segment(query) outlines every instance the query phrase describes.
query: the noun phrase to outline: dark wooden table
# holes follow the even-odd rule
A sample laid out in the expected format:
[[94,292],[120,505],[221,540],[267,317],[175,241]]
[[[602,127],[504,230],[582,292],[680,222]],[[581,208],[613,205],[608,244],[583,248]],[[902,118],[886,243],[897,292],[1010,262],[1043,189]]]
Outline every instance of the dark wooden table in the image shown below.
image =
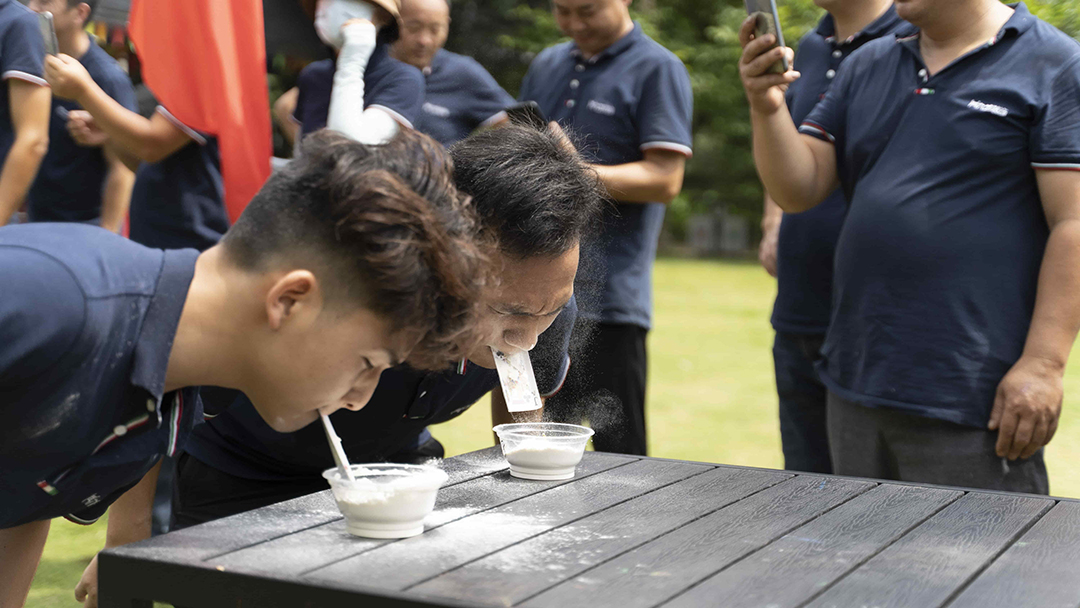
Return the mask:
[[587,453],[574,480],[554,482],[525,481],[510,477],[498,448],[451,458],[444,463],[450,477],[422,536],[396,541],[367,540],[349,535],[328,491],[104,552],[100,558],[101,607],[131,607],[135,601],[149,599],[199,608],[354,606],[525,606],[531,608],[693,606],[877,606],[950,607],[1080,606],[1080,505],[1078,501],[656,459]]

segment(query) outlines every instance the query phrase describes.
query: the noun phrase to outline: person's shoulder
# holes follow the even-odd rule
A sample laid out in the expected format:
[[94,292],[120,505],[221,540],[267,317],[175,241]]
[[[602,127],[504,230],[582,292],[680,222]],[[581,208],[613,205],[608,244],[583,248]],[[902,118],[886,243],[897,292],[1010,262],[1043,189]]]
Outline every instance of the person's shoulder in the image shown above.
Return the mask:
[[1066,67],[1070,63],[1075,71],[1080,53],[1080,43],[1056,27],[1036,16],[1032,15],[1027,17],[1033,20],[1030,33],[1035,37],[1034,44],[1027,45],[1042,59],[1039,64]]
[[387,64],[394,79],[401,79],[408,81],[412,84],[421,88],[424,88],[424,76],[420,69],[392,57],[387,57]]
[[569,55],[571,51],[573,43],[569,41],[565,41],[548,47],[539,52],[531,62],[530,69],[537,67],[547,67],[555,64]]
[[917,29],[895,34],[889,34],[870,41],[854,51],[843,62],[844,69],[849,70],[864,68],[890,56],[898,56],[901,52],[900,41],[918,34]]
[[0,24],[8,26],[29,27],[38,28],[38,18],[37,13],[20,2],[14,1],[8,3],[4,6],[0,6]]
[[310,63],[301,70],[298,76],[298,83],[310,82],[328,77],[332,78],[335,70],[334,59],[324,59]]
[[91,44],[83,61],[95,82],[102,86],[121,87],[129,87],[133,89],[129,76],[125,73],[116,60],[97,44],[95,40],[91,38]]
[[495,82],[493,77],[481,63],[472,57],[451,52],[444,49],[439,52],[442,56],[447,73],[447,75],[459,80],[466,81],[470,81],[474,83],[488,83]]
[[689,73],[682,59],[672,51],[642,32],[641,35],[642,39],[638,44],[635,55],[635,64],[639,66],[639,73],[643,74],[656,73],[685,75],[688,81]]

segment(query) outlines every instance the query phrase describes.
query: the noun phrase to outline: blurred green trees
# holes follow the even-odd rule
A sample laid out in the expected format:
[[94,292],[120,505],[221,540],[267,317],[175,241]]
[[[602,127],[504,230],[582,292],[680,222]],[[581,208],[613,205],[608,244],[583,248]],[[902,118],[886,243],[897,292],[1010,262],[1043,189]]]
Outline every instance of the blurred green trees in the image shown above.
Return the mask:
[[[755,227],[760,219],[762,190],[754,169],[750,149],[748,110],[737,72],[738,45],[737,30],[745,14],[741,0],[636,0],[631,11],[647,33],[681,58],[689,70],[695,95],[694,134],[694,156],[688,165],[683,193],[668,212],[668,227],[677,238],[683,233],[687,216],[698,213],[726,205],[730,211],[748,216]],[[564,39],[555,26],[548,0],[452,0],[452,26],[447,48],[475,57],[515,96],[531,59],[543,48]],[[792,47],[824,14],[809,0],[777,0],[786,41]],[[1075,37],[1080,34],[1080,3],[1076,0],[1035,0],[1027,4],[1032,11]]]

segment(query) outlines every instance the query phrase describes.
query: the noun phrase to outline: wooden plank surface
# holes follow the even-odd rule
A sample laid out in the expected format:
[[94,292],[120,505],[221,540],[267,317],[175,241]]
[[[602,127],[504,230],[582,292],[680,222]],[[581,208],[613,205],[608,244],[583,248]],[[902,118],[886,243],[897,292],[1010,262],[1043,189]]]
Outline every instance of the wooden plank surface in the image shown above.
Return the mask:
[[507,606],[513,605],[593,566],[616,556],[700,517],[763,489],[791,478],[790,474],[730,469],[711,470],[619,504],[508,548],[416,586],[412,590],[426,595],[448,597],[479,603],[494,603]]
[[[331,522],[238,550],[210,560],[214,568],[221,567],[234,571],[292,577],[326,566],[395,541],[360,538],[347,533],[343,519],[339,518]],[[552,481],[533,481],[514,478],[505,470],[442,488],[439,493],[435,510],[425,521],[427,534],[433,529],[450,522],[548,489],[586,478],[594,474],[633,462],[635,458],[606,454],[586,459],[580,464],[574,480]]]
[[813,520],[706,580],[664,605],[679,608],[721,604],[731,608],[767,605],[771,608],[800,605],[875,554],[961,496],[961,492],[912,486],[880,485]]
[[872,597],[875,608],[940,606],[1006,548],[1034,522],[1054,505],[1053,500],[991,494],[969,493],[947,507],[844,578],[809,605],[815,608],[842,608],[862,604]]
[[394,590],[404,590],[451,569],[585,516],[666,485],[706,471],[712,467],[678,462],[640,460],[592,476],[582,482],[562,485],[439,527],[425,534],[386,545],[311,573],[305,579],[340,588],[368,585]]
[[1059,502],[995,561],[950,604],[949,608],[987,608],[1025,606],[1037,606],[1041,608],[1080,607],[1080,502]]
[[874,483],[806,475],[800,475],[706,516],[586,572],[534,597],[522,604],[531,608],[565,608],[569,606],[612,607],[654,606],[762,547],[791,530],[875,487]]

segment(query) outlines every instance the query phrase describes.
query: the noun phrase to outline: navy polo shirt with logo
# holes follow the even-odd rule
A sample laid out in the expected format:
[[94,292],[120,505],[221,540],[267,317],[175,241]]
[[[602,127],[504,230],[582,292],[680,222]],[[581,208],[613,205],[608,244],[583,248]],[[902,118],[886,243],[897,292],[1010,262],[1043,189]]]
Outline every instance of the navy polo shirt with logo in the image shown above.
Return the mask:
[[191,248],[203,251],[216,244],[229,228],[229,222],[224,203],[224,187],[216,137],[192,129],[168,112],[166,108],[160,106],[156,109],[192,140],[174,153],[157,163],[142,163],[137,171],[131,199],[130,216],[130,238],[138,243],[155,248],[170,249]]
[[[389,44],[382,43],[377,45],[365,68],[364,79],[364,110],[375,107],[385,111],[403,125],[412,128],[421,115],[421,108],[424,102],[424,75],[415,67],[396,60],[389,55]],[[299,93],[293,117],[301,126],[301,137],[325,127],[328,116],[336,64],[336,59],[326,59],[309,64],[301,71],[297,83]]]
[[[52,113],[50,117],[49,146],[27,198],[27,203],[30,220],[51,222],[66,221],[83,222],[100,218],[103,196],[103,190],[108,168],[102,147],[81,147],[71,137],[67,129],[67,112],[82,109],[76,102],[53,96]],[[119,65],[91,38],[89,49],[79,60],[93,79],[104,92],[131,112],[138,112],[134,90],[128,77]]]
[[[497,371],[466,362],[454,368],[438,373],[425,373],[403,366],[384,371],[368,404],[359,411],[340,410],[330,416],[351,463],[384,461],[398,452],[417,447],[430,437],[425,427],[454,419],[499,384]],[[223,412],[195,430],[185,450],[193,457],[230,475],[249,479],[282,480],[299,477],[316,477],[334,464],[322,426],[316,423],[294,433],[276,433],[259,417],[249,399],[241,393],[232,403],[207,403],[207,408]],[[539,339],[531,355],[539,390],[545,397],[556,393],[565,379],[570,363],[567,352],[577,310],[572,300]]]
[[430,136],[446,146],[465,138],[477,128],[497,122],[507,107],[513,104],[514,100],[476,60],[468,57],[440,49],[433,58],[430,66],[422,71],[425,77],[425,101],[422,107],[423,112],[416,126],[418,130]]
[[[44,44],[39,28],[37,15],[27,7],[13,0],[0,0],[0,80],[5,82],[11,79],[17,79],[43,86],[47,86],[44,76]],[[0,95],[0,167],[2,167],[15,137],[14,127],[12,121],[8,87],[4,86]]]
[[0,497],[0,529],[64,515],[82,524],[95,520],[127,489],[136,484],[162,455],[174,453],[184,442],[194,423],[203,418],[197,388],[163,393],[167,366],[174,336],[194,272],[197,252],[151,250],[107,231],[80,223],[19,225],[0,228],[0,281],[6,292],[0,300]]
[[[555,120],[578,136],[578,149],[587,161],[603,165],[619,165],[643,160],[646,149],[666,149],[690,156],[692,143],[691,128],[693,96],[688,73],[679,58],[643,33],[636,22],[632,31],[597,55],[586,60],[572,41],[546,48],[534,59],[523,82],[519,99],[536,101],[549,120]],[[598,243],[587,244],[582,258],[602,262],[606,268],[579,273],[578,290],[582,318],[614,324],[632,324],[648,329],[651,325],[652,299],[652,268],[665,211],[662,203],[617,203],[617,209],[606,215],[603,233]]]
[[1021,354],[1033,313],[1039,272],[1049,232],[1036,181],[1037,170],[1080,169],[1080,44],[1017,5],[1011,18],[990,42],[972,51],[931,76],[919,54],[918,36],[885,38],[869,43],[845,62],[830,91],[799,128],[801,132],[835,144],[840,182],[851,205],[837,244],[833,316],[823,349],[822,379],[831,391],[858,404],[890,408],[985,429],[999,382]]
[[[784,214],[780,227],[777,251],[778,288],[771,321],[777,331],[804,334],[824,334],[829,323],[835,245],[846,213],[847,203],[839,187],[827,199],[811,210],[796,214]],[[912,33],[914,27],[898,17],[891,5],[885,13],[858,33],[844,41],[836,38],[833,18],[828,13],[821,19],[816,29],[806,34],[799,44],[793,67],[802,76],[789,86],[786,95],[787,104],[794,121],[798,125],[827,93],[841,63],[852,53],[870,41],[900,31]]]

